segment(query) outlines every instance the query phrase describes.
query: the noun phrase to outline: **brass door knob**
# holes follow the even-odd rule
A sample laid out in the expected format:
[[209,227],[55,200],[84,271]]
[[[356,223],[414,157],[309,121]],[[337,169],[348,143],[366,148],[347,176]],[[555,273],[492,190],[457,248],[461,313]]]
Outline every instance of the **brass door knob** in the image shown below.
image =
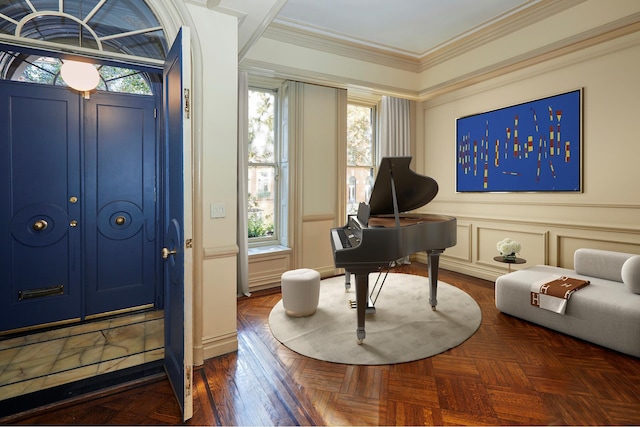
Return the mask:
[[45,230],[48,226],[48,224],[46,220],[42,219],[35,221],[32,226],[33,230],[36,231],[41,231]]
[[174,255],[178,252],[177,251],[176,249],[172,250],[169,250],[169,249],[165,247],[166,248],[162,248],[162,258],[166,260],[167,259],[168,259],[170,255]]
[[122,216],[119,216],[115,218],[115,222],[117,225],[121,225],[125,224],[126,220],[126,218]]

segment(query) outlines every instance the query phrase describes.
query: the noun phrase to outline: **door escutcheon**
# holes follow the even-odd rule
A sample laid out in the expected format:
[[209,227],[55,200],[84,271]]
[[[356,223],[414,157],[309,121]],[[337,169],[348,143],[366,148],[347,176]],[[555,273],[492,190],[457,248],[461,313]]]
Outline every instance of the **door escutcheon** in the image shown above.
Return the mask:
[[41,231],[45,230],[48,226],[48,224],[46,220],[42,219],[35,221],[33,225],[32,226],[33,230],[38,232]]
[[70,226],[72,227],[76,227],[78,223],[76,220],[71,220],[70,222]]
[[169,249],[165,247],[166,248],[162,248],[162,258],[166,260],[167,259],[168,259],[170,255],[174,255],[178,252],[177,251],[176,249],[172,250],[169,250]]

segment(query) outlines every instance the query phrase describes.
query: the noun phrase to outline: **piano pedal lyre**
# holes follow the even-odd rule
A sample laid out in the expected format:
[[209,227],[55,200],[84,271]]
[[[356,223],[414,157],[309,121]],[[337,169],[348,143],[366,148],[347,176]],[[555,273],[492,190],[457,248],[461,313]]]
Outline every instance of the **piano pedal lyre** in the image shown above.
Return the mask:
[[[367,314],[374,314],[376,313],[376,309],[370,299],[365,310],[366,315]],[[355,300],[349,300],[349,307],[352,309],[357,309],[357,301]]]

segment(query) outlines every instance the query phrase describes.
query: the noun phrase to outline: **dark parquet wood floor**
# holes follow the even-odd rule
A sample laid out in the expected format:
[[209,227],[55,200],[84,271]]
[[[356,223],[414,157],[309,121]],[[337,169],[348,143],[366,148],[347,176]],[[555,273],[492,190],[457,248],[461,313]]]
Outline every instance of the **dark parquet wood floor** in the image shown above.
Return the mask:
[[[195,372],[193,425],[640,425],[640,360],[566,336],[500,313],[494,306],[493,283],[441,269],[440,279],[461,288],[472,296],[481,307],[483,318],[480,328],[471,338],[456,348],[424,360],[389,366],[358,366],[327,363],[303,357],[289,350],[274,339],[269,330],[268,316],[272,307],[280,298],[279,292],[265,292],[238,301],[239,352],[208,360]],[[32,424],[115,424],[124,425],[161,424],[180,424],[179,409],[165,378],[112,394],[65,405],[18,419],[13,423]],[[414,264],[397,268],[399,272],[427,275],[425,265]]]

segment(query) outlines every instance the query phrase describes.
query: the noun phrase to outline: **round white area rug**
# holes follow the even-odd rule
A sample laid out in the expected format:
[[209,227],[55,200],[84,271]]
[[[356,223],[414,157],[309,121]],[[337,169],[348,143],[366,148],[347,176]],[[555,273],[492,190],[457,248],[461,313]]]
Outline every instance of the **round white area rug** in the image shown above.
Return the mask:
[[[281,299],[273,308],[269,317],[269,323],[272,333],[283,345],[300,354],[316,359],[337,363],[363,365],[375,365],[401,363],[427,358],[457,346],[469,338],[481,324],[481,310],[473,298],[465,292],[442,281],[438,281],[437,310],[433,311],[429,303],[429,289],[428,278],[409,274],[390,273],[375,304],[376,314],[366,314],[366,337],[362,345],[358,345],[356,336],[357,322],[356,309],[350,308],[349,300],[355,300],[355,278],[352,274],[352,284],[349,293],[345,292],[344,275],[321,280],[319,305],[315,314],[307,317],[296,318],[286,315]],[[369,287],[371,292],[378,274],[370,274]]]

